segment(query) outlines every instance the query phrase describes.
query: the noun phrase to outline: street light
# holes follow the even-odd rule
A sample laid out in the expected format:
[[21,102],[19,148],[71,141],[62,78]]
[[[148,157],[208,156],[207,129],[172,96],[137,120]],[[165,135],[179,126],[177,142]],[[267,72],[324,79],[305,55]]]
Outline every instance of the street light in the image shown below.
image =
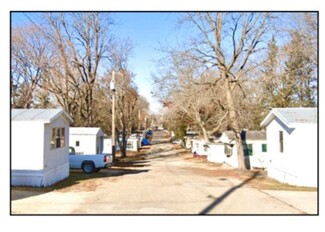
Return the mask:
[[115,73],[113,69],[112,74],[112,79],[110,83],[110,89],[113,93],[112,98],[112,149],[113,163],[115,160],[116,149],[115,144],[116,140],[115,139],[115,90],[116,92],[115,85]]

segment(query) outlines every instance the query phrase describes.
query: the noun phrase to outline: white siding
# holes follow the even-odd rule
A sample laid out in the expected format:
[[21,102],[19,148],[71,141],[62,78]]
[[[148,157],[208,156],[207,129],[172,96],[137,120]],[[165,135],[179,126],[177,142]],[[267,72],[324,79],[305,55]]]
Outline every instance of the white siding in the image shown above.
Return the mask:
[[235,168],[238,168],[239,167],[238,162],[237,154],[237,150],[235,142],[233,142],[231,143],[235,145],[232,148],[232,155],[228,157],[225,155],[226,156],[225,160],[225,164],[226,163]]
[[207,143],[203,140],[195,139],[191,140],[193,141],[192,146],[192,152],[193,154],[196,153],[196,155],[201,156],[207,156],[208,154],[208,148],[204,146]]
[[238,163],[237,154],[237,150],[235,140],[229,140],[228,135],[227,137],[226,133],[223,133],[221,137],[220,136],[220,141],[227,144],[231,144],[233,145],[232,148],[229,146],[228,147],[232,149],[232,155],[228,156],[227,157],[225,153],[225,162],[226,163],[235,168],[237,168],[239,167]]
[[138,151],[139,147],[139,140],[135,138],[131,138],[127,139],[127,150],[134,151]]
[[[69,146],[74,147],[76,152],[76,153],[85,154],[96,154],[97,138],[97,136],[95,135],[76,135],[70,134],[69,137]],[[76,142],[79,141],[79,146],[76,146]]]
[[[268,164],[268,157],[267,153],[263,152],[262,151],[262,144],[268,144],[266,140],[246,140],[246,144],[252,144],[253,151],[252,156],[245,156],[245,162],[249,162],[251,168],[267,168]],[[220,138],[220,141],[227,144],[231,144],[233,145],[232,150],[232,155],[228,157],[224,153],[224,162],[228,164],[233,167],[237,168],[239,167],[238,162],[237,153],[237,149],[235,140],[229,140],[228,136],[227,136],[224,132]],[[267,145],[267,149],[268,149],[268,145]]]
[[105,138],[104,140],[104,144],[103,153],[106,153],[111,154],[112,152],[112,142],[111,138]]
[[[246,144],[252,144],[253,151],[252,156],[249,156],[249,158],[250,166],[253,168],[267,168],[269,162],[269,158],[266,152],[262,152],[262,144],[267,144],[266,139],[265,141],[261,140],[248,140],[247,139]],[[267,148],[268,150],[268,147]]]
[[[270,158],[270,164],[268,170],[268,174],[270,177],[289,184],[304,186],[310,186],[317,187],[317,124],[313,123],[297,123],[294,128],[288,128],[276,118],[268,125],[267,129],[268,151],[268,155]],[[282,154],[279,150],[279,131],[283,131],[284,150]]]
[[11,170],[42,170],[44,167],[43,153],[44,149],[44,123],[35,121],[12,121],[11,132]]
[[[65,121],[60,118],[55,120],[50,124],[45,124],[44,143],[44,156],[45,154],[44,163],[44,182],[50,185],[69,176],[69,125]],[[52,128],[65,128],[65,143],[64,141],[65,146],[60,148],[51,149],[50,145],[51,133]]]
[[[69,137],[69,146],[74,148],[77,154],[96,154],[103,153],[104,144],[103,139],[104,141],[104,136],[103,132],[100,128],[94,127],[72,127],[70,128]],[[79,142],[79,146],[77,146],[77,142]]]
[[225,154],[224,153],[224,145],[222,144],[209,144],[208,156],[207,157],[208,161],[213,162],[220,163],[224,163],[226,158]]
[[[36,121],[12,121],[12,151],[11,155],[12,161],[11,174],[12,180],[11,184],[16,186],[18,185],[44,187],[49,186],[69,176],[69,162],[68,151],[69,135],[68,137],[69,129],[69,124],[60,117],[49,124],[44,124],[44,122]],[[56,127],[60,128],[65,127],[65,147],[51,150],[50,143],[51,129]]]
[[190,149],[191,147],[191,140],[193,140],[189,137],[184,137],[185,139],[185,148]]

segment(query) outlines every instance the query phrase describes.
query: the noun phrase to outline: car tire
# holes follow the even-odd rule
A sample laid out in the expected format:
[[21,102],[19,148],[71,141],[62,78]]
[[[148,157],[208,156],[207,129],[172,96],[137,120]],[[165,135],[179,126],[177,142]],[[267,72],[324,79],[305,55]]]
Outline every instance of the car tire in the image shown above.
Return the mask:
[[82,169],[84,173],[89,174],[93,173],[93,172],[95,169],[93,162],[84,162],[82,166]]

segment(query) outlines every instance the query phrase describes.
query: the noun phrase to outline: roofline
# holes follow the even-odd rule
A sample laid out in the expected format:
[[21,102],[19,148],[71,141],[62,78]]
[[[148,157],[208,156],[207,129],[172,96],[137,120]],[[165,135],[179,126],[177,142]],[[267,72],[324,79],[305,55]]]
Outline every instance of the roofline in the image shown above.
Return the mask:
[[276,109],[272,109],[260,124],[262,126],[266,126],[264,127],[268,126],[271,121],[276,117],[282,121],[288,128],[292,127],[292,125],[279,113]]
[[[302,122],[291,122],[291,123],[287,121],[283,115],[276,109],[278,108],[273,108],[260,124],[260,126],[264,126],[265,127],[269,125],[272,120],[276,117],[282,122],[289,128],[294,128],[298,125],[302,123]],[[303,122],[305,124],[315,124],[312,122]]]
[[60,111],[48,121],[46,122],[50,123],[57,119],[58,118],[62,115],[63,115],[63,116],[67,121],[68,123],[72,123],[73,121],[73,119],[69,116],[70,115],[66,113],[65,110],[61,109],[61,111]]
[[[11,118],[11,121],[34,121],[46,123],[51,123],[62,115],[63,115],[64,119],[67,119],[65,120],[69,123],[72,123],[73,121],[73,120],[68,113],[66,113],[64,109],[59,109],[58,113],[54,115],[54,116],[49,119],[45,119],[29,120],[12,120]],[[17,116],[24,113],[26,111],[22,111],[22,112],[17,115]],[[29,109],[24,109],[27,110]],[[46,110],[45,108],[44,110]]]

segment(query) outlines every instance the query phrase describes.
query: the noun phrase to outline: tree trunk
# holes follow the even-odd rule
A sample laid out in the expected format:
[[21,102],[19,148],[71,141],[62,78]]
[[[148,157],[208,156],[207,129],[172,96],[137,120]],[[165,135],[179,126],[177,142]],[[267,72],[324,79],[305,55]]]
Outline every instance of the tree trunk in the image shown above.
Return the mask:
[[231,88],[228,77],[226,75],[225,80],[225,86],[227,103],[229,120],[230,126],[233,131],[235,135],[236,146],[237,152],[237,157],[238,161],[239,169],[243,169],[245,170],[247,169],[245,164],[243,148],[242,143],[241,135],[241,131],[239,127],[236,115],[236,112],[231,92]]
[[122,139],[122,144],[123,150],[121,147],[121,158],[125,158],[126,156],[127,143],[126,138],[127,140],[126,135],[126,131],[124,126],[123,130]]
[[201,127],[203,134],[204,141],[207,143],[209,142],[209,138],[208,133],[206,130],[202,125]]

